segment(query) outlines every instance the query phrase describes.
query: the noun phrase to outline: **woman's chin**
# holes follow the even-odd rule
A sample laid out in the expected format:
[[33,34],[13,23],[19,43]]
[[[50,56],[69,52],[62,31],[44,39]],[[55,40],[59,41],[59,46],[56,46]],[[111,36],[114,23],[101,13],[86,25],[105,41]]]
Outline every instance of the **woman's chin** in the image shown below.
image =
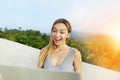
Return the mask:
[[62,43],[59,42],[56,42],[55,45],[58,46]]

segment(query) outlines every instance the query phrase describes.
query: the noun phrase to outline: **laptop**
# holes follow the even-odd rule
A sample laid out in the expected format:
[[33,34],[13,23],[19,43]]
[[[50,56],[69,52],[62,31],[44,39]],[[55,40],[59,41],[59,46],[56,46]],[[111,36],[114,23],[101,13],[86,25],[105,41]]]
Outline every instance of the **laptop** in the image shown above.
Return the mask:
[[0,80],[80,80],[80,75],[78,73],[74,72],[68,72],[56,71],[52,71],[43,69],[33,68],[18,67],[12,66],[0,65]]

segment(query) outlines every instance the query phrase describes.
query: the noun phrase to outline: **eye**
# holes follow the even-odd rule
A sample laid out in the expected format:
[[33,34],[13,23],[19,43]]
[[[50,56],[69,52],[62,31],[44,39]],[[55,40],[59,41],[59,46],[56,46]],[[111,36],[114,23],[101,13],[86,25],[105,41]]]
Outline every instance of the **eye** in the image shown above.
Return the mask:
[[58,32],[55,30],[53,30],[53,32]]
[[64,34],[66,32],[61,32],[61,34]]

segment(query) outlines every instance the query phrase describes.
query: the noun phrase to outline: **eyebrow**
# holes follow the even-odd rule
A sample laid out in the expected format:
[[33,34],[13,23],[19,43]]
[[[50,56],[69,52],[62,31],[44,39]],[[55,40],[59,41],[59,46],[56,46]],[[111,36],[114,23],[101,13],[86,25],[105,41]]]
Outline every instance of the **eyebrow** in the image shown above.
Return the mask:
[[[61,31],[65,30],[66,32],[66,29],[60,29]],[[56,29],[57,30],[54,26],[53,30]]]

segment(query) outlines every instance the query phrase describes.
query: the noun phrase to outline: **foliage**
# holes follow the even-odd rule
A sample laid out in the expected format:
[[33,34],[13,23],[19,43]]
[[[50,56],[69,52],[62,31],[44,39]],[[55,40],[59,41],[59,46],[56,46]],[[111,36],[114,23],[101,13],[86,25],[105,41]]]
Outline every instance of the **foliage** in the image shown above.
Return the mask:
[[9,40],[21,43],[26,45],[29,46],[40,49],[44,46],[48,44],[49,38],[49,36],[44,33],[43,35],[40,31],[34,30],[25,30],[27,31],[21,30],[21,27],[19,30],[15,29],[9,29],[9,31],[6,27],[3,32],[0,28],[0,38],[4,38]]
[[120,50],[116,51],[115,50],[113,47],[112,37],[106,36],[101,35],[103,36],[96,35],[98,36],[94,36],[83,40],[70,39],[68,42],[68,46],[69,45],[73,47],[75,47],[81,52],[82,56],[82,60],[85,62],[89,63],[103,67],[118,71],[120,71],[120,61],[119,63],[120,55]]

